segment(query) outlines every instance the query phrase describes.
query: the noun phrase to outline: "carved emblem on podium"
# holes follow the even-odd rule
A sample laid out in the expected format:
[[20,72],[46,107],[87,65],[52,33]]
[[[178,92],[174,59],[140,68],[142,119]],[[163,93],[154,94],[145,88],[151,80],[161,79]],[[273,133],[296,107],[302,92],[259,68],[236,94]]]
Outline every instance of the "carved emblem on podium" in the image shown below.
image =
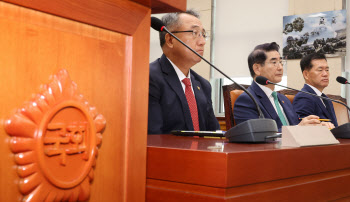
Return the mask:
[[10,149],[15,155],[15,161],[17,165],[17,172],[20,178],[19,183],[19,189],[23,196],[23,201],[85,201],[89,199],[90,193],[90,184],[93,179],[93,174],[97,156],[98,148],[102,140],[102,131],[104,130],[106,122],[103,116],[97,113],[96,109],[85,100],[82,95],[78,93],[77,86],[69,77],[67,71],[63,69],[52,76],[49,83],[41,86],[39,93],[34,95],[31,100],[27,102],[12,115],[5,123],[5,130],[11,136],[10,145]]

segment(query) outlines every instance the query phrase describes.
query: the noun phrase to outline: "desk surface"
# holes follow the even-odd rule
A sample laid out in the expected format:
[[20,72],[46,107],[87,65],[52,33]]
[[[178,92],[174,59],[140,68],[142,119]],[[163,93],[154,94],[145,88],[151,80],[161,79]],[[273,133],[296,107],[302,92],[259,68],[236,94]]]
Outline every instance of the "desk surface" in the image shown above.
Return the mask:
[[[260,144],[245,144],[229,143],[224,139],[199,138],[191,137],[184,137],[169,135],[148,135],[147,162],[147,184],[154,186],[163,186],[164,182],[168,188],[174,185],[170,183],[180,183],[184,185],[200,187],[211,187],[226,190],[231,190],[239,188],[241,191],[245,187],[251,187],[248,189],[264,189],[267,187],[274,187],[276,188],[282,184],[289,187],[312,182],[317,185],[319,190],[321,186],[327,191],[329,183],[323,179],[339,179],[345,176],[349,179],[341,187],[346,184],[350,185],[350,155],[345,155],[350,153],[350,140],[344,139],[339,139],[340,144],[332,145],[297,148],[281,148],[279,142]],[[338,184],[336,182],[335,190],[339,190]],[[339,192],[345,195],[346,191]],[[333,197],[323,197],[330,199]],[[162,185],[158,184],[162,181]]]
[[[247,143],[229,143],[227,139],[223,138],[213,138],[209,137],[199,138],[186,136],[164,135],[148,135],[148,140],[147,147],[152,148],[177,149],[188,150],[207,151],[225,153],[249,152],[264,151],[278,150],[282,150],[293,149],[291,150],[307,149],[314,148],[312,147],[305,147],[301,148],[293,147],[281,147],[280,141],[271,142],[267,143],[259,143],[255,144]],[[350,144],[350,139],[338,139],[341,145],[346,145]],[[322,147],[337,146],[335,145],[328,145],[324,146],[317,146],[317,148]]]

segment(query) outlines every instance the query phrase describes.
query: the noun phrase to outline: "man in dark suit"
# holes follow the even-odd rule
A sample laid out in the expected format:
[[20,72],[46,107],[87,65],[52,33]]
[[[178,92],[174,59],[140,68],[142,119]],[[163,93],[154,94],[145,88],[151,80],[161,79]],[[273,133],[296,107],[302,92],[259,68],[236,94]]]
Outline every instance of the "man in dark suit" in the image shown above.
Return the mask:
[[[213,111],[211,96],[211,84],[192,70],[190,68],[202,60],[200,58],[175,39],[169,34],[160,31],[160,42],[164,54],[161,57],[150,64],[149,97],[148,126],[148,134],[169,134],[172,130],[217,131],[220,127]],[[180,13],[171,13],[164,16],[162,20],[168,30],[177,35],[177,37],[183,41],[201,55],[203,55],[207,35],[197,13],[191,10]]]
[[[248,57],[248,64],[251,75],[254,80],[248,89],[257,101],[266,119],[267,118],[274,119],[280,132],[283,125],[301,125],[320,124],[319,117],[314,115],[307,116],[300,123],[297,115],[293,108],[291,103],[287,97],[274,91],[274,85],[270,84],[264,86],[255,82],[256,76],[263,76],[270,80],[271,82],[278,83],[282,80],[283,72],[283,61],[279,53],[279,45],[274,42],[270,43],[267,43],[256,46],[255,48]],[[250,119],[258,119],[258,112],[251,98],[245,93],[244,93],[237,98],[234,107],[234,117],[237,124],[238,124]]]
[[[327,97],[322,91],[328,86],[329,82],[329,68],[325,54],[313,53],[302,58],[300,62],[301,69],[305,82],[304,86],[301,90],[307,92],[321,96]],[[303,93],[299,93],[295,97],[293,101],[293,106],[297,113],[300,117],[304,117],[313,114],[318,116],[322,119],[330,119],[334,126],[338,126],[337,119],[334,110],[332,102],[327,100],[324,100],[320,98]]]

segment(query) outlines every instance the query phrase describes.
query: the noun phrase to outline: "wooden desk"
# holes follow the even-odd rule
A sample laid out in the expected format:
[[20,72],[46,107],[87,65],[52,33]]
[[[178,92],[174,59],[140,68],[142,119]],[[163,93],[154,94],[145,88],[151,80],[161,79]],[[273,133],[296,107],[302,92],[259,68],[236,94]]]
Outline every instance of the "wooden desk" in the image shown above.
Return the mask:
[[299,148],[281,148],[279,143],[253,144],[241,144],[229,143],[223,139],[217,139],[186,137],[179,137],[171,135],[149,135],[147,151],[147,174],[146,201],[188,201],[297,201],[325,201],[343,199],[350,196],[350,140],[340,140],[340,145],[335,145]]

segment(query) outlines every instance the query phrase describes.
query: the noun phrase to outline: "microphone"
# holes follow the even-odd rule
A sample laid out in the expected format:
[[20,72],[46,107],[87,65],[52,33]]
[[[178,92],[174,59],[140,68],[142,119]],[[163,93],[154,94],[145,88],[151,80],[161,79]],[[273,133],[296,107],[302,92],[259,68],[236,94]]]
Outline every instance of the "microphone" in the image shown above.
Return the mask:
[[163,22],[159,19],[155,17],[151,17],[151,27],[155,30],[159,32],[163,31],[163,27],[164,28],[166,29],[166,28]]
[[267,138],[273,138],[276,136],[273,134],[278,132],[277,125],[274,120],[270,119],[265,119],[265,118],[257,102],[251,93],[241,85],[237,83],[223,72],[212,64],[186,44],[168,30],[165,26],[163,22],[159,19],[155,17],[151,17],[151,27],[155,30],[160,32],[165,31],[190,50],[212,67],[228,79],[237,85],[241,89],[248,94],[253,101],[257,109],[258,113],[259,119],[252,119],[239,124],[233,127],[226,132],[225,135],[229,140],[231,142],[265,142]]
[[[262,85],[266,85],[271,84],[275,85],[289,89],[297,91],[303,93],[313,96],[318,97],[324,100],[327,100],[338,103],[346,107],[349,112],[350,110],[350,108],[344,103],[340,101],[332,99],[327,97],[319,96],[315,94],[299,90],[285,86],[275,83],[274,83],[270,81],[266,78],[262,76],[258,76],[257,78],[256,76],[256,82]],[[350,123],[346,123],[333,129],[331,131],[336,138],[350,138]],[[344,79],[347,81],[345,78],[341,77],[342,78],[341,80],[344,81],[343,79]],[[338,80],[339,76],[337,79],[338,83],[339,82]]]
[[339,76],[336,78],[337,82],[338,82],[342,84],[349,84],[347,79],[343,77]]

